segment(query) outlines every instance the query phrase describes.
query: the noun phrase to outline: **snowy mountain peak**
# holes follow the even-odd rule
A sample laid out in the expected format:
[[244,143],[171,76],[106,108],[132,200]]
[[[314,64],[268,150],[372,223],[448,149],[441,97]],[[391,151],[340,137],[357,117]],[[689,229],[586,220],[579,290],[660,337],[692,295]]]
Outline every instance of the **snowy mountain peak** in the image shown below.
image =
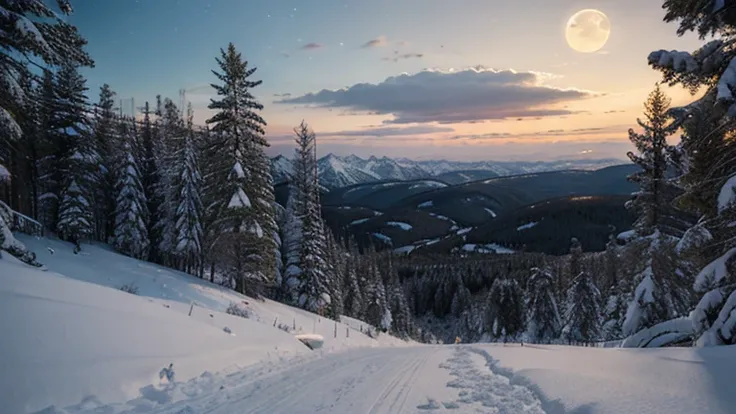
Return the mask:
[[[591,160],[561,160],[545,162],[527,162],[459,161],[437,160],[415,161],[404,157],[395,159],[387,156],[371,156],[366,159],[353,154],[345,156],[329,153],[318,160],[318,168],[321,184],[328,188],[337,188],[362,183],[386,180],[410,180],[436,177],[449,173],[465,171],[481,171],[494,176],[501,176],[568,169],[596,169],[624,163],[615,159]],[[291,170],[291,161],[283,155],[272,158],[272,173],[275,183],[285,182]],[[473,175],[463,175],[461,179],[471,180]]]

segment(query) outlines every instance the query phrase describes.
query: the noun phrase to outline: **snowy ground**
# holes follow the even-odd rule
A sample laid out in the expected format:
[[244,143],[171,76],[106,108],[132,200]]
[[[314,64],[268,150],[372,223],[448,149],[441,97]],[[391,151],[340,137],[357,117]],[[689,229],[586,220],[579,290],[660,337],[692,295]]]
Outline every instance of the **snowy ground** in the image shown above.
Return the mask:
[[[344,317],[340,324],[273,302],[258,302],[183,274],[120,256],[101,247],[85,246],[85,255],[72,255],[71,247],[61,242],[23,237],[50,270],[37,270],[6,256],[0,261],[0,390],[0,413],[84,414],[156,413],[160,414],[301,413],[400,413],[669,414],[724,414],[736,412],[736,399],[732,378],[736,368],[736,347],[693,349],[606,349],[557,346],[482,344],[436,346],[409,344],[382,334],[376,341],[360,333],[362,321]],[[325,348],[312,352],[290,334],[272,325],[275,319],[305,333],[315,332],[325,337]],[[253,313],[249,319],[221,313],[231,301],[240,303]],[[159,379],[159,371],[173,362],[176,375],[172,383]],[[142,295],[123,293],[117,287],[135,280]],[[192,300],[199,303],[188,316]]]

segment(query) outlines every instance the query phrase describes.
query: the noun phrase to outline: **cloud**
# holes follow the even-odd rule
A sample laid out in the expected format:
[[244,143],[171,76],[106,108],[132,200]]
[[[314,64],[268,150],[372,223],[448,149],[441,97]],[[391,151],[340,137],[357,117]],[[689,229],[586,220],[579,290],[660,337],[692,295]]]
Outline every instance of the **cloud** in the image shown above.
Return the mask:
[[284,93],[278,94],[280,93],[277,93],[273,94],[274,97],[287,98],[291,97],[293,95],[290,93]]
[[341,108],[383,115],[392,114],[395,119],[385,122],[398,124],[435,122],[444,123],[475,122],[490,120],[570,115],[576,112],[567,109],[549,108],[548,106],[564,102],[580,100],[599,95],[594,92],[576,89],[564,89],[543,85],[544,80],[554,78],[553,75],[536,72],[518,72],[511,70],[496,70],[480,66],[461,70],[426,70],[413,74],[404,74],[388,78],[379,84],[360,83],[340,90],[326,90],[276,101],[285,104],[315,105],[328,108]]
[[301,47],[302,50],[314,50],[319,49],[325,47],[321,44],[312,42],[310,43],[308,43]]
[[604,111],[604,114],[623,113],[627,112],[624,110],[607,110],[609,111]]
[[497,132],[478,134],[474,134],[458,135],[448,138],[452,140],[474,140],[478,141],[482,140],[505,139],[529,139],[551,137],[568,137],[590,135],[604,135],[602,134],[626,136],[626,125],[612,125],[610,126],[602,127],[580,128],[568,130],[564,129],[553,129],[542,131],[518,133]]
[[347,136],[370,137],[390,137],[401,136],[420,135],[436,133],[452,132],[456,131],[452,128],[427,125],[417,125],[419,126],[403,127],[405,128],[395,127],[382,127],[360,130],[348,130],[324,133],[320,133],[319,136],[326,137],[343,137]]
[[423,58],[424,54],[422,53],[412,53],[398,54],[398,51],[394,51],[394,55],[395,56],[382,58],[382,60],[386,61],[390,61],[397,62],[400,60],[404,60],[409,59],[416,58],[418,59]]
[[388,45],[388,41],[387,37],[382,35],[383,36],[380,36],[375,39],[370,40],[361,46],[363,48],[367,48],[384,47]]

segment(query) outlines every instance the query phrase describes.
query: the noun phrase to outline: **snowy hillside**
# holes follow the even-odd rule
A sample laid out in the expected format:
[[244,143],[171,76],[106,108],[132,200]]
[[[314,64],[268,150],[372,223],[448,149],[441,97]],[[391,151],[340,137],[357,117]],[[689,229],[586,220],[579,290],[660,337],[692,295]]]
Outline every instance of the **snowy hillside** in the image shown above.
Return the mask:
[[[728,385],[736,366],[735,348],[600,349],[556,346],[481,344],[453,346],[410,345],[382,334],[376,341],[360,333],[362,322],[347,317],[341,325],[271,301],[259,302],[180,273],[120,256],[98,246],[85,246],[81,255],[74,255],[68,243],[20,235],[19,239],[36,251],[49,270],[35,269],[6,256],[0,262],[0,313],[0,332],[11,333],[0,345],[0,397],[4,412],[57,414],[186,413],[343,413],[347,412],[412,413],[425,411],[463,413],[478,412],[614,414],[636,412],[651,414],[732,413],[736,400]],[[312,352],[287,331],[273,326],[274,321],[325,337],[325,348]],[[233,301],[250,312],[250,319],[221,312]],[[117,287],[134,282],[140,289],[139,295],[122,292]],[[159,374],[173,362],[173,383]]]
[[[104,401],[123,401],[142,395],[143,401],[163,398],[150,384],[159,385],[159,371],[173,362],[176,381],[185,381],[208,372],[232,371],[255,364],[266,367],[295,356],[306,358],[348,348],[405,345],[402,341],[384,334],[375,340],[359,332],[367,324],[351,319],[339,324],[310,313],[270,301],[260,302],[185,274],[116,254],[103,247],[85,245],[81,255],[74,255],[70,243],[18,235],[19,239],[35,252],[48,270],[44,271],[25,265],[6,255],[0,261],[0,312],[14,317],[0,319],[0,332],[13,332],[12,340],[0,341],[1,390],[2,412],[17,413],[34,412],[53,404],[62,407],[78,403],[90,395],[96,396],[84,404],[89,407],[97,399]],[[313,353],[294,337],[300,333],[315,333],[324,336],[324,348]],[[248,319],[224,313],[231,302],[250,313]],[[136,285],[138,295],[126,293],[118,289],[124,285]]]
[[[436,160],[424,161],[416,161],[405,158],[376,157],[372,156],[366,159],[354,155],[344,156],[329,154],[318,160],[320,183],[328,188],[337,188],[360,183],[389,180],[411,180],[434,177],[443,177],[453,173],[465,171],[481,171],[489,172],[496,176],[506,176],[520,174],[571,169],[580,169],[593,170],[623,163],[615,159],[533,162],[484,161],[480,162]],[[272,159],[272,174],[276,183],[285,181],[292,168],[290,159],[280,155]],[[452,181],[468,182],[473,180],[473,175],[464,174],[458,177],[453,176]]]

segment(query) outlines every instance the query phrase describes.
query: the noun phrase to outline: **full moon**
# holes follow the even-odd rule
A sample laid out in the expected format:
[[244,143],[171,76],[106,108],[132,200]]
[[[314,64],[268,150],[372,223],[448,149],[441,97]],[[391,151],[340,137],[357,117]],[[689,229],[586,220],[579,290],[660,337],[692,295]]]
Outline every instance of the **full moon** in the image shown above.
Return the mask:
[[593,9],[585,9],[576,13],[568,20],[565,33],[567,42],[570,47],[578,52],[587,53],[592,53],[598,51],[605,46],[610,35],[611,25],[609,19],[603,12]]

